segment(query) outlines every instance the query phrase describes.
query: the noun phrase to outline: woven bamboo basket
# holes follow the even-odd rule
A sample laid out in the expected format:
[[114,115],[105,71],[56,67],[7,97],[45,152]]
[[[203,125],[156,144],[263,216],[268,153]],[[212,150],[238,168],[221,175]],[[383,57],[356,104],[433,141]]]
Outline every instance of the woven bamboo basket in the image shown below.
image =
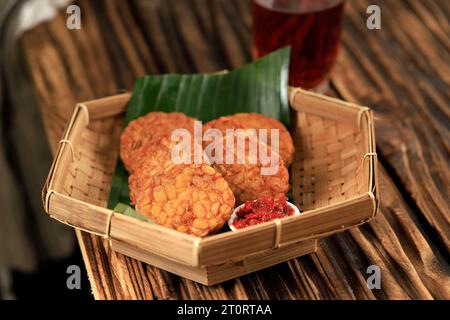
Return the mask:
[[280,263],[287,260],[316,251],[319,238],[368,222],[375,216],[378,204],[378,195],[375,145],[373,119],[370,109],[292,87],[289,94],[293,118],[291,130],[296,148],[295,158],[291,170],[293,185],[294,202],[301,210],[301,215],[273,221],[232,232],[227,232],[200,238],[182,233],[154,224],[150,224],[110,210],[106,207],[112,176],[118,156],[119,140],[123,127],[123,118],[131,94],[123,94],[78,104],[75,109],[62,139],[43,191],[43,201],[45,210],[51,217],[75,228],[107,238],[113,250],[198,282],[211,285]]

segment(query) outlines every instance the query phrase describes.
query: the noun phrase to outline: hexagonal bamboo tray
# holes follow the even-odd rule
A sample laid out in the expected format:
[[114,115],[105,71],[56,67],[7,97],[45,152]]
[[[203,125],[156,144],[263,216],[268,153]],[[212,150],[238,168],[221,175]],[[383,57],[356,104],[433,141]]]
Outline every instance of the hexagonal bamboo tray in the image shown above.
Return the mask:
[[122,122],[131,94],[123,94],[78,104],[75,109],[62,139],[43,191],[43,201],[46,212],[53,218],[74,227],[109,239],[113,250],[198,282],[210,285],[256,271],[299,256],[314,252],[317,248],[319,238],[368,222],[375,216],[378,204],[378,195],[375,144],[373,117],[370,109],[296,88],[291,88],[289,94],[293,118],[291,130],[296,148],[296,152],[291,171],[295,204],[300,208],[302,215],[273,221],[242,229],[236,232],[226,232],[201,238],[185,234],[154,224],[150,224],[105,208],[118,154],[120,135],[123,129]]

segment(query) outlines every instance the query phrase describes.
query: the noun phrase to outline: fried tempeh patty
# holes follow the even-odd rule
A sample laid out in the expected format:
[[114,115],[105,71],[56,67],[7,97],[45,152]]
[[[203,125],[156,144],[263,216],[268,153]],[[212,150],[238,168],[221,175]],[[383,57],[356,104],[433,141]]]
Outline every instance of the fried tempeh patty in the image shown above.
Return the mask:
[[[292,161],[294,150],[292,140],[288,131],[280,122],[267,116],[251,113],[241,113],[236,115],[226,116],[210,121],[204,125],[203,132],[211,128],[220,130],[224,136],[227,129],[241,129],[245,132],[250,129],[279,129],[280,143],[280,152],[285,152],[285,157],[279,155],[270,149],[270,131],[268,135],[267,155],[274,154],[273,160],[278,164],[278,169],[270,175],[263,175],[261,169],[269,167],[270,163],[262,163],[259,153],[254,161],[250,161],[249,142],[250,136],[246,140],[245,146],[238,147],[237,138],[235,138],[235,143],[233,148],[226,148],[226,137],[222,139],[221,144],[223,148],[222,164],[213,159],[211,164],[225,179],[229,184],[235,196],[237,205],[249,200],[252,200],[264,195],[275,197],[279,197],[285,195],[289,190],[289,173],[284,163],[285,158],[289,161]],[[234,160],[232,164],[226,162],[226,153],[231,154]],[[246,159],[239,164],[237,160],[239,155]],[[203,147],[206,148],[209,142],[204,141]],[[258,139],[257,136],[252,139]]]
[[275,119],[261,114],[253,113],[240,113],[229,116],[228,121],[234,121],[240,123],[244,128],[249,129],[268,129],[267,138],[267,145],[272,146],[271,136],[270,129],[279,129],[279,153],[286,167],[289,167],[293,160],[295,150],[292,138],[289,132],[283,124],[279,121]]
[[182,232],[202,237],[218,231],[230,217],[235,204],[235,199],[232,192],[224,178],[211,167],[205,164],[174,164],[169,161],[164,165],[157,166],[149,165],[145,163],[132,174],[129,179],[130,188],[133,192],[133,197],[137,210],[148,217],[156,223]]
[[[270,196],[276,198],[283,196],[289,191],[289,173],[287,169],[283,164],[282,159],[267,146],[267,155],[273,154],[272,163],[263,163],[259,157],[254,157],[252,161],[250,158],[249,145],[247,142],[243,148],[235,143],[232,148],[223,148],[224,152],[223,157],[224,161],[218,164],[213,158],[211,164],[214,169],[223,176],[228,183],[236,199],[236,204],[238,205],[248,200],[256,199],[262,196]],[[232,154],[234,158],[234,162],[230,164],[225,161],[226,153]],[[262,168],[268,169],[273,166],[272,172],[268,174],[264,174]],[[226,138],[223,138],[222,145],[226,146]],[[238,155],[242,157],[238,162]]]
[[154,151],[159,149],[164,140],[168,140],[175,129],[184,128],[193,134],[194,128],[194,123],[195,119],[178,112],[169,113],[161,112],[151,112],[146,115],[130,122],[121,136],[120,143],[120,156],[127,170],[131,173],[135,168],[139,166],[143,159],[150,157]]

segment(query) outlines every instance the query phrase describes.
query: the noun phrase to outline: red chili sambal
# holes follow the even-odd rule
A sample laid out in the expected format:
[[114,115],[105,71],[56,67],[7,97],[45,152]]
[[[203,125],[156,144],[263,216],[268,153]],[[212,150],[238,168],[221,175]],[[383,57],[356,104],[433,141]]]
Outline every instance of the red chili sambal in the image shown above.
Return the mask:
[[233,224],[236,229],[240,229],[246,227],[273,220],[278,218],[282,218],[294,215],[295,211],[287,202],[287,197],[281,197],[277,199],[265,196],[255,200],[246,201],[244,205],[237,211],[235,221],[234,219]]

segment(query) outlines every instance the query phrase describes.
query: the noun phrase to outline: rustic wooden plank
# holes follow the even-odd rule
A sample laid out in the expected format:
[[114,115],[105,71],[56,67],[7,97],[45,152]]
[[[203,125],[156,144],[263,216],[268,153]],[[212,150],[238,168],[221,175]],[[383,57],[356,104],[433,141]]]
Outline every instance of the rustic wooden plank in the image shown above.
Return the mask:
[[[317,253],[212,287],[203,286],[111,251],[107,242],[97,237],[79,232],[79,241],[95,297],[101,299],[127,299],[131,298],[160,299],[327,299],[450,298],[448,254],[449,237],[448,192],[449,187],[448,134],[448,61],[449,8],[444,1],[431,1],[427,6],[411,1],[370,1],[382,7],[382,32],[366,30],[363,16],[369,1],[347,2],[347,19],[339,61],[332,75],[332,84],[337,94],[347,100],[371,106],[375,109],[378,148],[382,156],[381,161],[388,169],[380,172],[381,205],[379,215],[368,225],[326,239]],[[131,89],[135,78],[144,73],[173,72],[203,72],[236,67],[251,60],[251,16],[248,1],[210,1],[206,0],[154,1],[135,0],[127,3],[118,0],[89,2],[78,1],[83,13],[83,30],[69,32],[65,27],[65,13],[25,34],[22,40],[24,53],[36,91],[47,134],[54,151],[75,102],[104,96]],[[382,290],[368,290],[365,280],[365,269],[373,263],[382,268]],[[186,13],[188,18],[179,20]]]

